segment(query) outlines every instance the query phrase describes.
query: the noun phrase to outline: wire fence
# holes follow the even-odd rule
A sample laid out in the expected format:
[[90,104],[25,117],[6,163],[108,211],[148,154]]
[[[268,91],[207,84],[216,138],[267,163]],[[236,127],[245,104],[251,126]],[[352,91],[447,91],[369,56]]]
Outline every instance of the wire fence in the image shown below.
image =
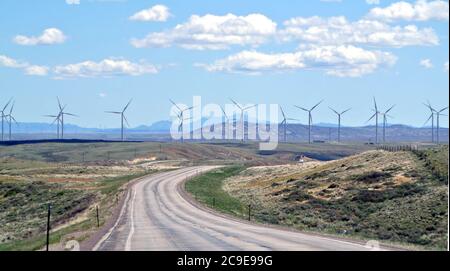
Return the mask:
[[379,145],[381,146],[377,146],[377,150],[382,150],[390,152],[394,152],[413,151],[418,151],[419,149],[418,145]]

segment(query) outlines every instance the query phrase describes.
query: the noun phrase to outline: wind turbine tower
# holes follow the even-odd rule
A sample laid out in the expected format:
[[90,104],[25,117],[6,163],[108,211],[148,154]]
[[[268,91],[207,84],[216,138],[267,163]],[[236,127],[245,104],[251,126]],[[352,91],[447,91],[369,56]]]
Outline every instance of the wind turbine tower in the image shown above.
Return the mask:
[[373,98],[374,104],[374,109],[373,109],[375,112],[367,122],[368,122],[375,118],[376,122],[375,127],[375,134],[376,132],[375,139],[375,144],[378,144],[378,119],[380,114],[380,110],[379,112],[375,97]]
[[392,116],[388,114],[395,106],[394,104],[392,107],[391,107],[383,113],[379,113],[383,116],[383,143],[387,142],[386,141],[386,133],[387,123],[387,119],[388,117],[392,118]]
[[341,121],[342,115],[349,111],[350,110],[351,110],[350,108],[339,113],[338,111],[330,107],[329,107],[338,117],[338,142],[342,141],[341,140]]
[[132,101],[132,98],[123,109],[122,111],[105,111],[107,112],[105,113],[114,114],[120,115],[121,119],[121,141],[124,141],[124,124],[126,123],[128,127],[129,125],[128,121],[125,115],[125,112],[128,108]]
[[296,106],[295,107],[306,112],[308,112],[308,130],[309,128],[308,135],[308,141],[310,145],[311,143],[311,136],[313,121],[312,114],[313,110],[319,106],[323,101],[323,100],[321,101],[315,105],[310,109],[309,110],[302,107]]
[[242,106],[232,99],[230,99],[240,111],[241,119],[242,137],[241,141],[244,142],[245,142],[245,124],[244,115],[246,111],[252,108],[256,107],[256,105],[253,105],[245,107]]
[[439,146],[440,142],[440,138],[439,136],[440,130],[440,116],[445,116],[447,115],[441,113],[448,109],[448,107],[445,108],[441,109],[440,111],[436,111],[437,121],[437,132],[436,130],[437,138],[437,143]]
[[185,119],[184,117],[184,113],[193,109],[194,108],[193,106],[188,108],[183,109],[178,106],[173,100],[169,99],[169,100],[178,110],[179,111],[177,115],[178,118],[180,123],[178,130],[179,132],[181,129],[181,140],[182,144],[184,141],[184,121],[186,120],[193,119],[191,118]]
[[9,139],[11,142],[12,138],[12,123],[14,120],[14,122],[17,126],[18,124],[12,113],[13,113],[13,109],[14,109],[15,102],[14,101],[10,109],[9,114],[5,117],[8,117],[9,129]]
[[0,118],[1,116],[1,127],[2,125],[1,130],[2,130],[1,133],[1,141],[4,141],[4,121],[6,120],[7,116],[5,113],[5,112],[7,108],[11,102],[12,99],[10,99],[3,108],[0,112],[1,113]]

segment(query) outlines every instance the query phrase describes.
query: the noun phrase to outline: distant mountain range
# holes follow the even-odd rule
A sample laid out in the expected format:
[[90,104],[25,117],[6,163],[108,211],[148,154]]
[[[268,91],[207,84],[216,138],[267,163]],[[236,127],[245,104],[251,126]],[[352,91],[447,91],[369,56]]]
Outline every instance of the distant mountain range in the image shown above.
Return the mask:
[[[23,122],[13,127],[14,133],[25,134],[39,134],[56,133],[57,126],[55,124],[43,123],[23,123]],[[127,132],[136,133],[147,133],[164,134],[170,132],[171,122],[169,121],[158,121],[149,126],[141,125],[137,127],[131,128],[127,128]],[[103,129],[99,128],[91,128],[81,127],[76,125],[70,124],[65,124],[64,129],[66,134],[85,133],[120,133],[121,129],[119,128],[107,128]]]
[[[170,133],[172,121],[159,121],[149,125],[143,125],[136,127],[126,129],[126,138],[132,140],[171,140]],[[431,141],[431,130],[428,126],[419,128],[398,124],[389,124],[386,133],[386,138],[390,141]],[[44,139],[56,137],[56,125],[52,125],[48,123],[20,123],[13,127],[14,139],[24,140],[29,139]],[[120,134],[120,128],[109,128],[105,129],[80,127],[72,124],[65,125],[65,138],[94,139],[108,140],[117,139]],[[375,141],[375,129],[374,125],[359,127],[341,127],[341,139],[344,141],[360,141],[371,142]],[[314,125],[312,132],[312,136],[314,140],[323,141],[335,141],[337,138],[337,125],[329,123],[319,123]],[[308,136],[308,126],[301,124],[288,124],[287,138],[291,141],[305,141]],[[448,128],[440,128],[440,138],[442,142],[448,142]],[[279,135],[280,139],[284,139],[284,130],[281,125],[279,128]],[[255,123],[246,123],[246,126],[254,129]],[[382,128],[380,124],[379,131],[379,139],[382,140]],[[5,124],[5,135],[8,130]],[[197,123],[197,128],[201,126]]]

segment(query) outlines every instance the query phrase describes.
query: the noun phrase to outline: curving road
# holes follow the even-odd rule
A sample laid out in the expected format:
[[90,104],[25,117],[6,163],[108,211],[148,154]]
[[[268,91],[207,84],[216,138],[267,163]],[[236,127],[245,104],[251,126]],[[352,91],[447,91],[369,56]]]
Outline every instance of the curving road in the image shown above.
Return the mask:
[[254,251],[292,250],[299,251],[305,250],[310,251],[333,250],[344,251],[369,250],[363,245],[341,240],[324,237],[247,223],[216,214],[196,206],[182,196],[179,187],[182,182],[198,173],[210,170],[215,167],[205,166],[180,169],[147,177],[133,185],[130,189],[118,219],[115,224],[99,242],[95,245],[94,250],[116,251]]

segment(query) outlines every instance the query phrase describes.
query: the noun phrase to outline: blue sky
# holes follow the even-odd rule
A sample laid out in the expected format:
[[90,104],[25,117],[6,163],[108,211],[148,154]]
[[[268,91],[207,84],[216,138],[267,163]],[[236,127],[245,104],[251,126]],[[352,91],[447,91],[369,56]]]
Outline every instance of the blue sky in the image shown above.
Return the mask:
[[4,104],[12,96],[16,101],[16,119],[20,122],[39,122],[48,121],[41,115],[57,113],[56,95],[68,104],[67,110],[80,116],[67,122],[89,127],[118,127],[119,118],[105,114],[104,110],[119,110],[131,98],[135,98],[127,114],[131,127],[169,118],[170,104],[168,98],[190,105],[193,95],[201,95],[204,103],[229,103],[229,96],[243,103],[277,103],[284,106],[290,117],[307,122],[307,116],[293,107],[294,104],[309,108],[322,98],[326,100],[314,115],[315,122],[334,122],[335,118],[328,105],[340,110],[353,108],[342,122],[346,125],[363,125],[371,114],[372,96],[376,96],[381,110],[397,104],[391,114],[396,118],[390,122],[421,126],[427,118],[427,110],[421,103],[428,99],[438,108],[447,106],[449,82],[448,67],[448,1],[373,1],[358,0],[324,1],[317,0],[299,1],[284,0],[278,1],[249,0],[245,1],[151,1],[129,0],[69,0],[36,1],[1,0],[0,8],[0,104]]

